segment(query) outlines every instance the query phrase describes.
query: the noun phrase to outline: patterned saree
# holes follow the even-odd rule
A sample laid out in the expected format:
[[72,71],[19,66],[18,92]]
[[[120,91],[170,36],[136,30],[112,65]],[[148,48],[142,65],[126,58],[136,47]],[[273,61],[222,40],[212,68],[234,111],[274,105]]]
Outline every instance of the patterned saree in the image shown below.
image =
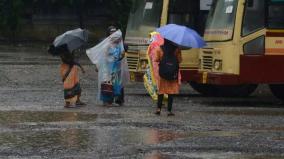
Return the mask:
[[65,102],[69,102],[71,104],[75,104],[78,99],[78,97],[81,93],[81,88],[79,82],[78,66],[76,65],[71,66],[63,63],[62,65],[61,63],[60,71],[63,82],[64,88],[64,96]]

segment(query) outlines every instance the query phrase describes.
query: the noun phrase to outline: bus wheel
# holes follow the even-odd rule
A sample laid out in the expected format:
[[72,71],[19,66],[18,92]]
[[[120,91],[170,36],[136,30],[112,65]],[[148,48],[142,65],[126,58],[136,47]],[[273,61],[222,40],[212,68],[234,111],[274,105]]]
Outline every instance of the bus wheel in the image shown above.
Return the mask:
[[213,85],[205,84],[201,84],[194,82],[189,82],[190,86],[196,91],[201,94],[205,96],[214,96],[214,94],[215,90]]
[[209,84],[201,84],[194,82],[190,82],[191,87],[195,90],[203,95],[208,96],[227,97],[246,97],[253,93],[257,87],[257,85],[253,84],[238,85],[230,86],[211,85]]
[[216,92],[216,96],[229,97],[246,97],[253,93],[256,89],[258,85],[254,84],[244,84],[242,85],[225,86],[215,86]]
[[271,91],[273,95],[283,101],[284,101],[284,84],[270,84],[269,86]]

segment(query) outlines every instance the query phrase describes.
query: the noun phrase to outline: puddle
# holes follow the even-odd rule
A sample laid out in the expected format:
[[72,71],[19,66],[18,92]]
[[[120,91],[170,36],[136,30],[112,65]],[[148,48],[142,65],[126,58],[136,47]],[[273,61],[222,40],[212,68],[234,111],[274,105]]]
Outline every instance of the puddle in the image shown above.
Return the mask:
[[48,122],[65,121],[69,122],[74,121],[95,121],[97,118],[97,114],[91,114],[76,112],[41,112],[21,111],[1,111],[0,114],[0,123],[4,124],[9,123],[13,123],[32,122]]
[[150,153],[145,155],[144,159],[169,159],[169,156],[165,156],[167,155],[161,153],[157,151],[154,151]]
[[272,140],[279,141],[284,141],[284,137],[274,137],[276,138],[272,138]]
[[0,53],[0,58],[5,58],[3,59],[9,58],[13,58],[9,55],[1,55]]
[[283,131],[284,133],[284,127],[257,127],[252,129],[257,130],[273,131]]
[[39,57],[27,57],[22,60],[24,61],[38,61],[53,62],[60,62],[60,59],[56,58],[58,59],[53,58]]
[[237,137],[241,135],[239,132],[221,131],[207,131],[203,132],[192,132],[190,135],[190,137]]
[[120,114],[101,114],[97,116],[100,118],[105,119],[120,119],[124,117]]
[[19,60],[20,58],[19,57],[15,57],[8,55],[0,55],[0,59],[1,61],[8,60]]
[[284,111],[278,111],[280,110],[275,111],[269,110],[242,110],[244,111],[237,110],[235,111],[231,110],[233,111],[229,111],[225,110],[227,111],[209,111],[199,112],[202,113],[210,114],[221,115],[234,115],[239,116],[243,115],[250,116],[284,116]]
[[89,140],[89,135],[88,131],[84,130],[74,129],[70,129],[63,131],[52,131],[32,132],[34,131],[28,132],[0,133],[0,147],[1,151],[0,154],[6,153],[15,154],[19,153],[23,155],[24,154],[28,153],[33,155],[45,152],[51,152],[55,149],[59,150],[58,151],[66,149],[79,151],[87,148]]
[[140,133],[140,137],[141,135],[143,139],[144,138],[143,142],[146,144],[156,144],[169,141],[175,140],[180,138],[184,138],[189,136],[189,134],[169,131],[161,131],[153,130],[150,130]]
[[[97,126],[87,129],[77,129],[55,128],[53,129],[43,128],[35,130],[33,129],[27,129],[20,131],[13,131],[0,133],[0,147],[1,151],[0,154],[17,154],[34,155],[51,154],[55,151],[59,151],[71,155],[75,152],[83,153],[89,150],[94,150],[92,151],[101,150],[119,152],[125,151],[131,148],[139,147],[142,145],[154,145],[172,141],[184,138],[212,136],[232,136],[232,133],[216,132],[205,132],[201,133],[195,132],[191,133],[160,130],[144,128],[124,128],[112,126],[113,127],[102,127]],[[147,157],[149,158],[159,158],[159,154],[153,154]],[[166,156],[162,155],[160,157],[163,158]]]
[[153,152],[146,154],[143,159],[168,159],[177,158],[184,159],[182,158],[199,159],[283,159],[283,156],[259,154],[252,155],[248,154],[247,155],[239,152],[195,152],[179,152],[181,151],[173,152],[165,152],[153,151]]
[[60,152],[60,155],[66,154],[71,155],[78,155],[78,153],[84,153],[91,150],[95,152],[104,153],[102,152],[116,153],[120,153],[124,151],[132,151],[128,149],[136,150],[135,146],[136,147],[140,147],[142,145],[147,145],[156,144],[176,139],[185,136],[184,134],[180,133],[166,131],[162,131],[150,129],[134,129],[124,128],[108,127],[100,128],[102,127],[98,127],[91,129],[66,129],[62,128],[55,130],[47,130],[46,128],[41,130],[32,130],[0,133],[0,156],[4,154],[15,154],[28,156],[31,155],[54,155],[54,152]]
[[[42,127],[37,127],[36,129],[27,127],[23,128],[17,125],[7,128],[7,131],[0,132],[0,156],[6,155],[33,156],[46,156],[49,158],[57,158],[53,155],[59,155],[78,156],[90,153],[100,154],[105,153],[115,156],[116,154],[133,153],[139,148],[149,145],[150,146],[163,144],[175,146],[176,140],[180,140],[186,138],[196,138],[219,137],[236,137],[240,136],[240,133],[227,131],[192,131],[188,132],[156,129],[142,127],[133,127],[116,125],[108,126],[100,126],[100,123],[95,123],[88,125],[83,124],[75,128],[68,125],[61,125],[57,127],[53,125],[46,125]],[[30,122],[54,122],[56,126],[56,122],[67,121],[95,121],[99,118],[121,118],[120,114],[93,114],[74,112],[43,112],[13,111],[2,111],[0,114],[0,126],[3,124]],[[159,159],[181,157],[190,157],[203,158],[204,156],[195,156],[192,154],[176,154],[176,152],[166,153],[152,152],[154,153],[148,153],[143,156],[146,159]],[[217,157],[212,154],[205,154],[205,158],[212,158]],[[251,159],[245,156],[241,158]],[[276,138],[279,140],[284,140],[280,138]],[[5,127],[0,127],[2,130]]]

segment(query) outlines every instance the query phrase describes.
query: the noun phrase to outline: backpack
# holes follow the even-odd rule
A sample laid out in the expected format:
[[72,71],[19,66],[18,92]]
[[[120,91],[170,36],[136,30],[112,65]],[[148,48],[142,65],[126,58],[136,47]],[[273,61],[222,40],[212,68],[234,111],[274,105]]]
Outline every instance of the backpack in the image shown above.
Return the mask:
[[178,60],[174,53],[164,53],[162,58],[159,64],[159,73],[160,77],[166,80],[177,80],[178,78],[179,65]]

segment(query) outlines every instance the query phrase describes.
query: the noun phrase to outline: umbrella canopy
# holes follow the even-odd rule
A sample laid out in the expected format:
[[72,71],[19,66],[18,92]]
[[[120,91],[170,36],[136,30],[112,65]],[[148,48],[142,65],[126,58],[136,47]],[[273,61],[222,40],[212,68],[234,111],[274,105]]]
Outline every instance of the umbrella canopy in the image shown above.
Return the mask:
[[176,44],[180,47],[185,49],[190,48],[201,48],[205,46],[206,45],[205,42],[199,34],[195,31],[185,26],[178,25],[174,24],[168,24],[157,29],[156,31],[160,33],[162,37],[171,41]]
[[73,52],[72,51],[77,49],[84,45],[87,42],[88,38],[88,32],[87,30],[78,28],[79,29],[76,29],[68,31],[61,35],[55,38],[53,44],[55,48],[59,47],[65,44],[66,44],[69,52]]

